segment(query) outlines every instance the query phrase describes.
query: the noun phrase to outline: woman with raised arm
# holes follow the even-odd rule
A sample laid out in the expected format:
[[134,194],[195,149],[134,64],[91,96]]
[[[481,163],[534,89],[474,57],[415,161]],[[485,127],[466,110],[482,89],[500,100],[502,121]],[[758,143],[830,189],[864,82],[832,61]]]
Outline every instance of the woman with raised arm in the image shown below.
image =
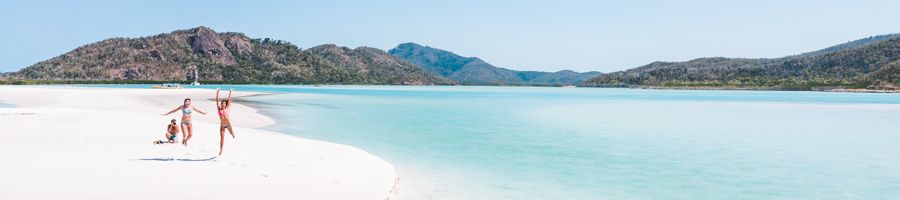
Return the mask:
[[191,98],[187,98],[183,100],[183,104],[177,107],[169,112],[161,115],[168,115],[177,111],[181,110],[183,114],[181,120],[181,127],[183,138],[182,144],[186,146],[188,141],[192,136],[192,131],[193,131],[192,127],[191,118],[192,111],[196,111],[200,113],[205,115],[206,113],[196,108],[191,105]]
[[228,96],[226,100],[220,100],[219,95],[220,91],[218,88],[216,91],[216,101],[220,103],[217,104],[218,114],[220,121],[220,150],[219,155],[221,155],[223,150],[224,142],[224,132],[226,128],[234,139],[235,137],[230,121],[229,115],[230,109],[230,105],[233,89],[229,91]]

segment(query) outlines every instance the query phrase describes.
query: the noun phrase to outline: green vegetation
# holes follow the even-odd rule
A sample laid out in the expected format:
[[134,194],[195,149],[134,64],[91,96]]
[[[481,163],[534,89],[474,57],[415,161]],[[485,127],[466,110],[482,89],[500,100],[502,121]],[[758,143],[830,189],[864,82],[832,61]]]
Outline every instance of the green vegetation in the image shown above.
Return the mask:
[[388,51],[392,55],[399,57],[416,64],[429,71],[441,76],[445,77],[463,84],[482,85],[575,85],[600,74],[599,72],[588,72],[580,73],[569,70],[555,72],[519,71],[496,67],[478,58],[472,57],[463,57],[448,51],[420,45],[413,43],[404,43]]
[[900,86],[900,61],[895,61],[867,75],[864,79],[864,81],[873,85],[880,87],[895,87]]
[[[0,80],[0,85],[56,85],[79,84],[152,84],[175,83],[183,84],[188,85],[193,81],[175,81],[153,80],[53,80],[31,79],[21,79],[19,80]],[[208,81],[204,84],[258,84],[256,85],[269,84],[264,82],[246,82],[224,81]]]
[[833,88],[894,88],[898,85],[897,66],[900,59],[900,35],[894,34],[867,38],[800,55],[769,59],[719,58],[701,58],[683,62],[657,62],[624,71],[605,74],[586,81],[582,85],[604,87],[647,87],[698,88],[740,88],[782,90],[811,90]]
[[192,82],[194,69],[198,69],[200,81],[204,83],[314,84],[394,84],[398,85],[413,84],[421,85],[440,84],[454,84],[454,82],[423,70],[410,63],[374,48],[363,47],[352,49],[325,44],[305,51],[288,42],[266,38],[262,39],[252,39],[240,33],[216,33],[205,26],[192,29],[175,31],[171,33],[139,38],[114,38],[86,45],[62,55],[35,64],[19,71],[0,76],[3,84],[84,83],[131,83]]
[[451,52],[411,43],[401,44],[388,52],[368,47],[349,48],[328,44],[303,50],[288,42],[266,38],[252,39],[241,33],[217,33],[205,26],[152,36],[136,38],[112,38],[80,47],[64,54],[35,64],[16,72],[0,73],[0,84],[128,84],[133,83],[154,84],[166,82],[190,83],[196,70],[202,83],[291,84],[377,84],[410,85],[454,84],[489,85],[576,85],[606,87],[722,88],[735,89],[796,90],[816,90],[836,88],[900,89],[900,35],[895,34],[870,37],[803,54],[769,59],[723,58],[719,57],[701,58],[683,62],[657,62],[624,71],[605,74],[594,72],[580,73],[568,70],[555,72],[519,71],[496,67],[476,57],[462,57]]

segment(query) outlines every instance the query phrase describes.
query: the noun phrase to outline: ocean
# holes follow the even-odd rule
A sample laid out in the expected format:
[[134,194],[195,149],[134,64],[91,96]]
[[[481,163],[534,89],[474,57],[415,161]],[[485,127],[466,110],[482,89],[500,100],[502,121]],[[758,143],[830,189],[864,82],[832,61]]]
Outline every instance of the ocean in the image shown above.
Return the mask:
[[239,86],[201,86],[207,88],[233,88],[244,91],[275,92],[279,94],[245,98],[278,121],[267,129],[307,138],[356,146],[380,157],[395,165],[401,177],[399,195],[401,199],[766,199],[900,199],[900,94],[886,94],[765,91],[652,90],[630,89],[531,87],[427,86]]

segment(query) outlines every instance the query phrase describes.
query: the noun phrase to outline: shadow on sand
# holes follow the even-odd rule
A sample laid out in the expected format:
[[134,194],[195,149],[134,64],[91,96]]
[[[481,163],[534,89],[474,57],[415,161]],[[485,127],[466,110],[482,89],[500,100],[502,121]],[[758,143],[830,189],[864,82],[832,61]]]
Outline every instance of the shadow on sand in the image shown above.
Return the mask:
[[135,160],[146,161],[214,161],[217,157],[218,156],[213,156],[213,157],[202,159],[182,158],[147,158],[137,159]]

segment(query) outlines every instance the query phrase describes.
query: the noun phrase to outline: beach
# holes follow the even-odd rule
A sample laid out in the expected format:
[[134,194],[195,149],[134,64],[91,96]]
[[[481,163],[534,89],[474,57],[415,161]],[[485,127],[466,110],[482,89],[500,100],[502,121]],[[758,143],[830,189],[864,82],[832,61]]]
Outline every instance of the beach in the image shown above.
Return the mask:
[[[312,140],[259,129],[276,123],[273,119],[261,114],[254,108],[234,102],[231,114],[236,140],[226,133],[224,153],[218,157],[219,124],[213,99],[216,91],[207,89],[138,89],[84,88],[60,86],[0,86],[0,101],[15,108],[0,108],[0,157],[4,158],[0,172],[0,199],[389,199],[396,193],[394,189],[399,179],[394,167],[385,161],[358,148],[337,144]],[[184,98],[191,98],[194,106],[208,113],[203,115],[195,111],[193,115],[194,133],[188,146],[177,144],[153,144],[154,141],[163,139],[166,126],[171,119],[180,120],[182,114],[177,112],[167,116],[160,116],[181,104]],[[262,94],[237,91],[234,98]],[[223,91],[223,99],[228,91]],[[176,140],[181,141],[180,133]]]

